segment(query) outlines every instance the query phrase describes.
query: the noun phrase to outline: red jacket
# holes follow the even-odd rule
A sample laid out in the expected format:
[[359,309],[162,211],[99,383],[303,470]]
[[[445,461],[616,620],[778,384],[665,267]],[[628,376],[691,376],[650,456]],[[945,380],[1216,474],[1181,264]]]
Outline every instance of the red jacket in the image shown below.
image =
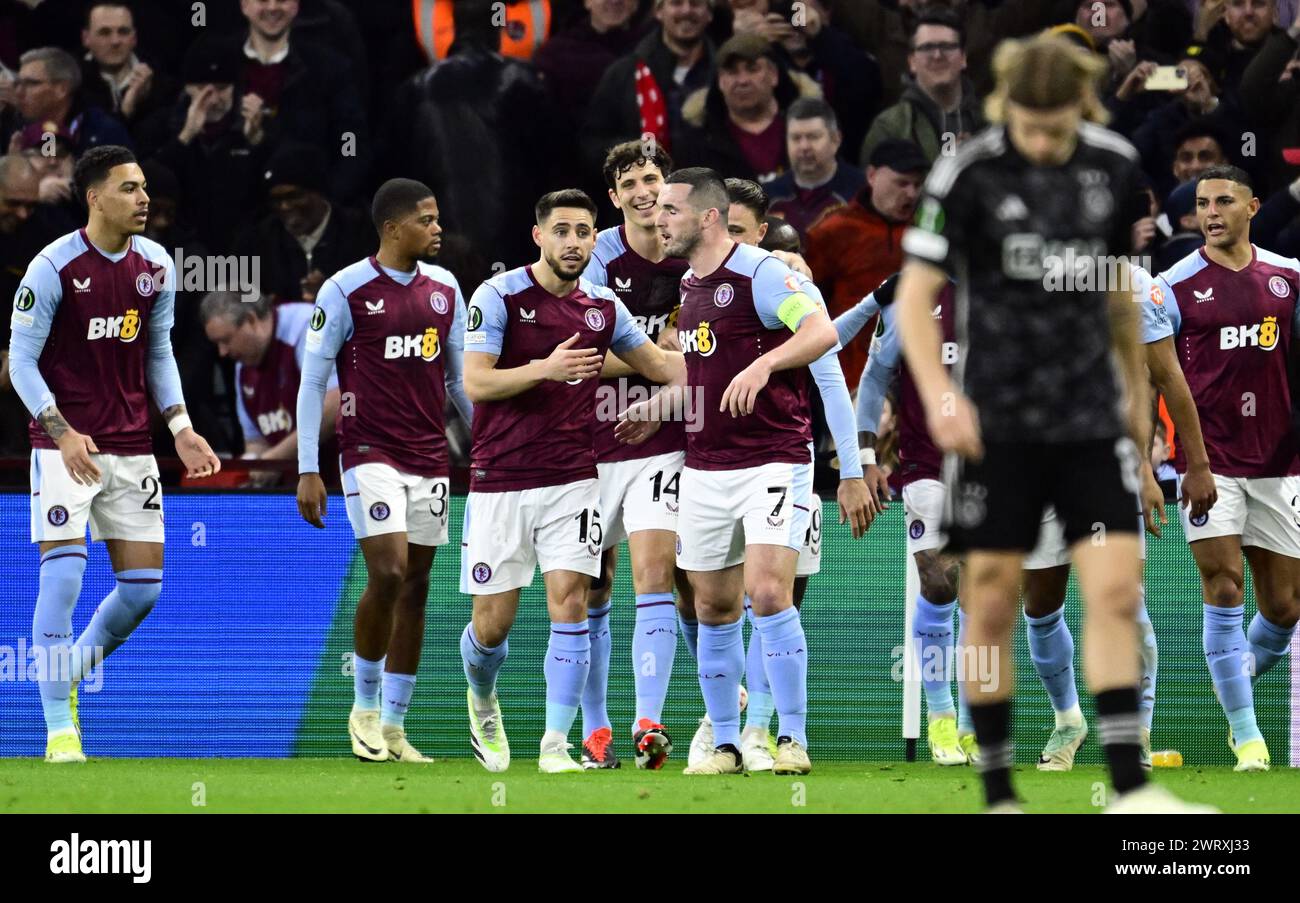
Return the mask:
[[[808,231],[806,260],[834,318],[855,305],[901,267],[903,259],[901,247],[902,235],[910,223],[890,223],[871,206],[869,188],[859,193],[852,203],[831,212]],[[840,362],[850,390],[855,390],[867,359],[872,329],[864,329],[854,341],[840,353]]]

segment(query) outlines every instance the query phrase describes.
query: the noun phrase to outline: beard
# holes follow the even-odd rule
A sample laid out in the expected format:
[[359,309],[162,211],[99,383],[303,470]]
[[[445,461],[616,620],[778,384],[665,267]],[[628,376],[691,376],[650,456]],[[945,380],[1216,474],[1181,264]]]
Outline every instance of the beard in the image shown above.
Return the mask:
[[666,256],[681,259],[689,258],[698,247],[702,239],[702,232],[698,229],[689,235],[674,234],[664,248]]
[[582,274],[590,260],[590,254],[586,255],[579,261],[569,261],[546,254],[545,259],[547,264],[558,277],[566,281],[576,280]]

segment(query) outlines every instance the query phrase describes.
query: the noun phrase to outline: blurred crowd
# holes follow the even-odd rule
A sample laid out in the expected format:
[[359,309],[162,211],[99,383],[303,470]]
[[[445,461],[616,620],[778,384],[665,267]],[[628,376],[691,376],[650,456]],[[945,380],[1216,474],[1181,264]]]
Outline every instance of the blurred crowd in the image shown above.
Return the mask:
[[[606,149],[622,140],[654,138],[680,166],[701,165],[763,184],[775,215],[790,224],[834,316],[854,304],[902,264],[900,241],[931,163],[985,126],[983,101],[993,82],[989,64],[998,40],[1053,29],[1109,62],[1104,98],[1112,123],[1142,154],[1148,217],[1134,227],[1135,244],[1158,271],[1198,247],[1193,179],[1213,163],[1232,162],[1252,173],[1263,206],[1251,233],[1256,244],[1289,257],[1300,251],[1300,0],[411,0],[247,0],[88,2],[81,0],[0,0],[0,294],[11,298],[30,259],[49,241],[84,224],[70,176],[78,154],[97,144],[127,144],[142,159],[152,200],[147,235],[180,255],[257,257],[261,293],[271,305],[312,300],[326,277],[378,247],[367,204],[376,185],[396,175],[420,179],[435,189],[445,230],[441,259],[469,294],[484,277],[534,257],[529,228],[536,197],[557,187],[583,187],[603,206],[602,227],[619,222],[600,173]],[[265,317],[209,304],[219,322],[204,322],[201,292],[179,291],[174,340],[193,423],[221,454],[241,455],[253,440],[239,420],[232,346],[211,337],[262,324]],[[0,366],[0,454],[26,454],[25,414]],[[870,331],[841,353],[847,381],[854,388],[866,360]],[[256,367],[267,348],[254,341],[241,364]],[[0,327],[0,349],[8,345],[8,317]]]

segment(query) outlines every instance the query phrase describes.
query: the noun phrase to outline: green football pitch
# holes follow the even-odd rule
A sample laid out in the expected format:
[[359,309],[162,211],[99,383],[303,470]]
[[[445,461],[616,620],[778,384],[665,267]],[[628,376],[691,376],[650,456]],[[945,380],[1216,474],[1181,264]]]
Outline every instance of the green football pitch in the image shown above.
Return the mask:
[[[506,774],[488,774],[472,759],[439,760],[430,765],[366,764],[344,759],[182,759],[114,760],[93,758],[82,766],[49,766],[36,759],[0,759],[0,812],[9,813],[938,813],[976,813],[982,808],[978,775],[968,768],[943,769],[928,763],[904,764],[819,763],[812,775],[799,778],[761,775],[691,779],[680,774],[683,763],[673,761],[661,772],[640,772],[629,764],[617,771],[540,776],[531,760],[517,759]],[[1282,768],[1265,774],[1234,774],[1227,768],[1160,769],[1154,778],[1188,800],[1209,803],[1231,813],[1280,813],[1300,810],[1300,770]],[[1043,774],[1023,765],[1016,769],[1016,785],[1030,813],[1097,813],[1108,799],[1103,768],[1084,765],[1067,774]]]

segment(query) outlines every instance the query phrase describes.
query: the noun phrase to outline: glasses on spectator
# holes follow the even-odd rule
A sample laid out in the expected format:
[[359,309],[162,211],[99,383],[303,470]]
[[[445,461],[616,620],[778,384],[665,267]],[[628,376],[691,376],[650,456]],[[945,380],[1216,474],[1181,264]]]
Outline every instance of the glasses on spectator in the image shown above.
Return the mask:
[[960,48],[960,44],[955,42],[931,42],[914,46],[912,52],[919,55],[935,54],[944,55],[948,55],[957,52]]

